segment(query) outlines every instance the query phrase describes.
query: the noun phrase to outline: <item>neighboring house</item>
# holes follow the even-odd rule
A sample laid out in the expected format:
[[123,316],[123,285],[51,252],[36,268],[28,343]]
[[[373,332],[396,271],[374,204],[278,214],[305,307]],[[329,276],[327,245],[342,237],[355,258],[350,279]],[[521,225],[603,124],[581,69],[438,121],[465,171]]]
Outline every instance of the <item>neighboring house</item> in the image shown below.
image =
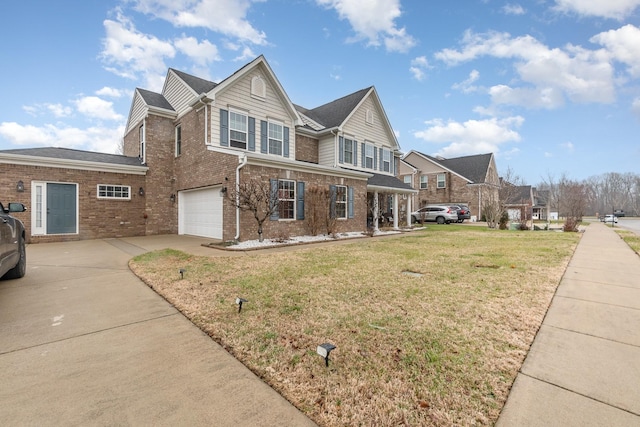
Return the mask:
[[[43,213],[53,206],[52,199],[46,199],[46,207],[33,181],[42,182],[49,193],[49,184],[65,184],[75,188],[66,198],[71,202],[64,212],[72,226],[64,230],[52,229],[46,217],[34,217],[28,225],[31,237],[42,236],[34,232],[39,227],[52,240],[173,233],[194,235],[229,241],[257,238],[257,224],[251,213],[238,210],[228,195],[241,183],[254,179],[268,183],[278,199],[279,210],[264,223],[264,236],[268,238],[309,234],[309,225],[306,219],[308,190],[317,186],[329,190],[331,211],[337,222],[337,232],[365,231],[369,223],[377,228],[379,211],[394,213],[393,226],[399,227],[398,200],[416,192],[396,178],[400,155],[399,145],[374,87],[367,88],[313,109],[306,109],[292,103],[263,56],[260,56],[224,80],[216,83],[169,68],[161,94],[142,89],[135,90],[124,138],[124,156],[99,155],[94,153],[54,149],[59,157],[58,174],[40,176],[37,162],[4,179],[13,187],[21,179],[26,188],[21,200]],[[95,167],[66,175],[74,161],[72,154],[78,157],[102,156]],[[19,155],[38,160],[40,153],[27,150]],[[10,152],[0,152],[0,162],[11,163]],[[108,197],[99,196],[104,189]]]
[[538,190],[534,187],[527,185],[519,186],[515,186],[505,183],[504,197],[506,197],[505,204],[509,216],[509,220],[514,221],[545,220],[550,219],[549,191]]
[[499,196],[499,179],[493,153],[447,159],[439,157],[434,157],[411,149],[402,159],[399,170],[399,178],[419,192],[412,196],[412,204],[416,209],[429,204],[460,203],[468,205],[472,216],[481,221],[483,203],[490,201],[497,201]]

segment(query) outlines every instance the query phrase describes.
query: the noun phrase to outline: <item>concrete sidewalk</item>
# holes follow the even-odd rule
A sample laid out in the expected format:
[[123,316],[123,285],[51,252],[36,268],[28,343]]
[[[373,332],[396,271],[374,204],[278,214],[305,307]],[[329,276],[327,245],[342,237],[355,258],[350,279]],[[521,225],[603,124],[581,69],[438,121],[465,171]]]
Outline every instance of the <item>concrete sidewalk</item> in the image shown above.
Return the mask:
[[512,388],[506,404],[496,425],[500,427],[525,426],[640,426],[640,259],[610,227],[598,222],[588,226],[562,279],[546,316]]
[[128,268],[127,263],[132,256],[152,250],[170,247],[206,256],[223,253],[200,246],[207,240],[185,236],[150,236],[130,239],[110,239],[29,245],[27,249],[27,274],[23,279],[0,282],[0,426],[118,425],[165,426],[311,426],[315,424],[201,331],[172,306],[136,277]]

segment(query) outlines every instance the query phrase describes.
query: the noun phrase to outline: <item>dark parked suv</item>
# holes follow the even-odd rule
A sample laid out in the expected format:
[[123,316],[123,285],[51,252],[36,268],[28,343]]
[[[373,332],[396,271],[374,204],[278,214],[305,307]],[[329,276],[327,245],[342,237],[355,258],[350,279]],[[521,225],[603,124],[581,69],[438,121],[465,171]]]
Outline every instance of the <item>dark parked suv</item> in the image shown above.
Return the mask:
[[465,219],[469,221],[471,217],[469,207],[466,205],[462,204],[458,204],[458,223],[462,223]]
[[11,279],[19,278],[24,276],[26,272],[25,228],[22,222],[11,215],[14,212],[22,212],[26,211],[26,207],[20,203],[10,203],[6,209],[0,202],[0,278]]

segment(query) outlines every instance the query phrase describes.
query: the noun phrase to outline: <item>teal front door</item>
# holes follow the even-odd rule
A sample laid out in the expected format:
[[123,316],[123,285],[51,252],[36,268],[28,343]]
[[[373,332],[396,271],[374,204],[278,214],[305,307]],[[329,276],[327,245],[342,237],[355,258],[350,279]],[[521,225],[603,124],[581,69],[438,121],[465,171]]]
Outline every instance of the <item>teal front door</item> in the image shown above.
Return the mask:
[[68,184],[48,183],[46,195],[47,221],[47,234],[65,234],[77,232],[77,205],[76,184]]

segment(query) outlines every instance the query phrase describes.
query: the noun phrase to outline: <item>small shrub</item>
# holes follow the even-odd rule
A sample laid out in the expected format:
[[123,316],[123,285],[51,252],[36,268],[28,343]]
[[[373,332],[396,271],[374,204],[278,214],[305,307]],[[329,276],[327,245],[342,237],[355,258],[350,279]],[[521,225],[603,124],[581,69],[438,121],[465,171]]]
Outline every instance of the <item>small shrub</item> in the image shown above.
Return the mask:
[[519,226],[519,230],[524,231],[528,231],[529,229],[528,224],[527,226],[526,222],[521,222]]
[[506,230],[509,219],[508,213],[507,212],[503,212],[499,220],[499,229],[502,230]]

